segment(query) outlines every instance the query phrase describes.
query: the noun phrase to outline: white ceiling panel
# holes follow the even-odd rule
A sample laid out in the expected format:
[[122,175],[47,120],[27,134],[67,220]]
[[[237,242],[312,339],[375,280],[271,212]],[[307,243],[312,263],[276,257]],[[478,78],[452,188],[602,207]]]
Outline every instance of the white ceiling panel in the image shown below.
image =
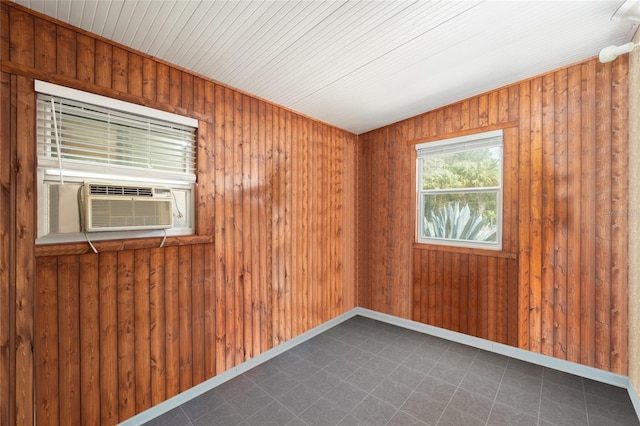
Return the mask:
[[597,55],[604,46],[629,42],[637,28],[635,21],[610,19],[624,1],[394,1],[285,1],[139,0],[15,0],[19,4],[268,100],[356,133],[360,133]]

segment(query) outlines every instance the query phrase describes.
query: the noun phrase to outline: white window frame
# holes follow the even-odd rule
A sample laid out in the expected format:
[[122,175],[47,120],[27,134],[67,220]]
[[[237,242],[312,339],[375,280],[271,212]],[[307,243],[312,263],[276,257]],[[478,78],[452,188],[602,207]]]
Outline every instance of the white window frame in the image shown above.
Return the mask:
[[[440,245],[477,249],[502,250],[502,235],[504,219],[503,215],[504,159],[504,140],[503,129],[419,144],[415,146],[416,152],[416,238],[417,243]],[[427,195],[448,194],[453,193],[497,193],[496,242],[489,242],[429,237],[423,237],[424,209],[423,197]],[[469,151],[484,147],[500,147],[500,169],[499,186],[478,188],[449,188],[430,190],[423,189],[423,159],[431,155]]]
[[[75,203],[70,194],[86,182],[122,183],[149,186],[161,186],[171,188],[174,194],[174,227],[164,230],[138,230],[97,232],[91,233],[91,241],[165,236],[191,235],[195,233],[195,200],[196,164],[192,170],[177,171],[149,170],[141,168],[114,164],[97,165],[81,161],[60,159],[39,152],[37,160],[38,198],[38,227],[36,244],[45,244],[84,241],[88,239],[85,233],[78,229],[75,216],[68,226],[61,226],[65,230],[51,231],[50,216],[59,214],[50,203],[50,191],[53,186],[57,186],[67,194],[59,202]],[[37,80],[33,86],[37,96],[41,94],[80,102],[165,122],[194,128],[197,137],[198,120],[164,111]],[[37,132],[38,144],[49,144],[53,142],[42,139],[55,137],[54,133],[43,135]],[[193,146],[195,156],[197,138]]]

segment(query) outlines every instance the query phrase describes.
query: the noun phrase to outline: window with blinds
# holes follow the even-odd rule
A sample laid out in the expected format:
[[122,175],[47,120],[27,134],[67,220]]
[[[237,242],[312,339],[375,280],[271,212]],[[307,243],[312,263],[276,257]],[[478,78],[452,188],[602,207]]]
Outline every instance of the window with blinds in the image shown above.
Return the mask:
[[[38,243],[50,243],[80,241],[86,238],[89,200],[84,190],[87,185],[98,184],[110,186],[165,188],[170,195],[160,204],[172,220],[164,222],[161,231],[153,223],[145,229],[125,229],[91,233],[93,240],[157,236],[194,234],[194,190],[196,179],[196,145],[198,121],[192,118],[40,81],[35,81],[37,113],[38,212]],[[129,201],[122,199],[130,204],[139,203],[140,194]]]
[[500,130],[485,133],[417,145],[417,183],[418,207],[417,242],[478,248],[501,249],[502,221],[502,192],[503,134]]
[[183,179],[195,181],[195,128],[187,125],[175,123],[52,95],[39,93],[37,101],[37,123],[38,157],[41,164],[64,169],[69,168],[98,167],[104,170],[113,170],[119,173],[135,170],[154,173],[163,176],[171,175]]

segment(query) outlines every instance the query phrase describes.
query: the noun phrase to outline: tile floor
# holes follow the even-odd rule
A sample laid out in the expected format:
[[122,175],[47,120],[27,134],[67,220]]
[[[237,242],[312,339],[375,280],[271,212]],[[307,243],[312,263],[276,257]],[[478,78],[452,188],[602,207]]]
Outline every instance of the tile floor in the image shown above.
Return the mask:
[[147,423],[148,426],[260,425],[319,426],[346,425],[449,425],[453,426],[476,425],[554,425],[625,426],[640,425],[626,390],[416,332],[363,317],[356,316]]

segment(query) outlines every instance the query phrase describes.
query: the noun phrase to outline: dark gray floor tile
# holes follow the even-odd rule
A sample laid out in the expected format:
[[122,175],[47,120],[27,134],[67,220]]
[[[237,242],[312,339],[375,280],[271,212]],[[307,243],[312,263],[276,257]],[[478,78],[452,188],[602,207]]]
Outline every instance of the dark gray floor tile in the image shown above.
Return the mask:
[[451,384],[457,386],[461,383],[466,374],[468,367],[466,368],[463,367],[450,365],[442,362],[439,362],[429,371],[428,376],[438,378]]
[[192,422],[193,426],[237,426],[245,422],[244,420],[227,402],[221,406],[208,413]]
[[181,405],[182,409],[189,419],[193,420],[200,417],[227,402],[220,392],[218,388],[214,388],[188,401]]
[[298,417],[294,417],[292,420],[287,423],[286,422],[286,426],[307,426],[307,423],[306,423],[301,419]]
[[308,359],[309,355],[305,357],[301,357],[290,351],[286,351],[267,362],[277,367],[280,371],[285,371],[293,364],[299,362],[304,359]]
[[478,394],[477,394],[458,388],[450,401],[447,410],[452,408],[461,412],[467,412],[472,415],[472,416],[485,422],[488,418],[493,404],[493,400]]
[[428,424],[404,412],[398,411],[392,418],[388,423],[387,426],[424,426]]
[[301,413],[311,405],[321,398],[321,394],[303,384],[300,384],[289,391],[279,398],[280,403],[297,415]]
[[306,409],[303,413],[298,416],[310,426],[318,426],[337,425],[347,414],[347,412],[339,407],[334,403],[325,398],[322,398]]
[[371,370],[361,367],[344,380],[353,384],[366,392],[370,392],[386,377]]
[[339,377],[347,377],[358,369],[362,365],[358,362],[346,359],[344,356],[338,358],[330,364],[323,369]]
[[371,393],[373,395],[397,408],[399,408],[413,391],[413,389],[399,382],[394,381],[387,378],[378,385]]
[[396,368],[398,364],[391,361],[381,356],[376,355],[369,360],[362,364],[362,367],[366,368],[384,376],[388,375]]
[[322,348],[310,355],[305,358],[307,361],[321,368],[323,368],[327,366],[337,359],[340,356],[326,349]]
[[537,416],[533,416],[525,413],[513,407],[497,403],[493,407],[489,418],[487,424],[493,426],[536,426],[538,421]]
[[596,414],[588,414],[589,425],[600,426],[598,425],[615,426],[636,426],[640,425],[640,422],[637,414],[633,411],[623,410],[618,412],[611,416],[606,416],[606,417]]
[[367,393],[353,384],[344,381],[342,381],[324,396],[324,397],[332,402],[340,408],[348,412],[357,406],[367,395]]
[[589,419],[598,418],[611,419],[611,422],[618,424],[625,421],[632,425],[638,425],[638,416],[628,396],[614,401],[614,400],[593,395],[587,393],[586,397],[587,403],[587,411]]
[[363,364],[374,356],[376,355],[371,352],[367,351],[359,347],[356,347],[342,356],[341,358],[349,362],[353,362],[358,363],[359,366]]
[[263,407],[271,403],[275,400],[261,388],[255,385],[244,393],[229,401],[229,403],[234,409],[238,413],[245,419],[250,417]]
[[280,370],[275,364],[270,361],[267,361],[247,371],[244,375],[255,383],[259,383],[264,380],[280,372]]
[[387,377],[388,379],[396,382],[401,383],[413,390],[417,387],[422,380],[426,377],[426,373],[421,371],[410,368],[403,365],[399,365],[396,369],[391,372]]
[[586,412],[586,404],[584,392],[580,391],[550,382],[544,380],[543,382],[541,395],[543,400],[555,401],[566,407],[570,407],[577,410]]
[[352,410],[350,414],[364,423],[369,426],[384,426],[393,416],[396,413],[397,409],[385,402],[373,396],[368,396],[357,406]]
[[456,386],[455,386],[440,379],[428,376],[419,384],[414,393],[419,393],[423,395],[428,399],[447,404],[450,401],[456,390]]
[[320,367],[306,360],[301,360],[297,362],[292,364],[287,368],[283,370],[298,381],[303,381],[320,371]]
[[543,374],[543,382],[549,382],[569,388],[582,392],[584,391],[583,382],[581,377],[549,368],[545,368]]
[[395,363],[400,363],[406,359],[413,351],[413,350],[406,349],[398,346],[396,344],[392,344],[381,350],[378,354],[378,356],[382,357]]
[[609,399],[617,402],[629,400],[629,395],[627,389],[592,380],[588,379],[583,379],[583,384],[586,395],[592,395],[601,398]]
[[389,345],[389,343],[377,338],[373,337],[365,340],[357,346],[358,347],[374,354],[378,353]]
[[439,359],[438,363],[447,365],[461,369],[466,371],[471,365],[475,357],[462,354],[457,352],[448,351],[443,354],[443,356]]
[[500,384],[501,377],[499,378],[487,371],[479,368],[474,368],[473,366],[467,373],[460,384],[460,387],[471,392],[482,395],[493,400],[497,394]]
[[587,424],[587,415],[585,411],[577,410],[562,404],[562,402],[543,399],[541,402],[539,415],[540,419],[559,426],[582,426]]
[[507,371],[513,371],[540,379],[541,380],[544,369],[543,367],[527,362],[511,358],[507,365]]
[[281,372],[265,380],[258,385],[265,390],[268,394],[275,398],[282,396],[293,388],[301,383],[287,373],[281,371]]
[[180,407],[177,407],[155,418],[144,424],[146,426],[190,426],[191,424],[190,420]]
[[474,358],[480,350],[477,348],[463,344],[455,342],[451,342],[448,348],[447,347],[447,352],[451,353],[451,352],[459,354],[467,357]]
[[446,409],[436,424],[439,426],[486,426],[486,419],[480,419],[474,416],[473,412],[466,410],[462,410],[455,408],[450,405]]
[[305,385],[319,393],[321,395],[323,395],[330,391],[342,381],[339,377],[334,375],[330,373],[325,370],[321,370],[303,382]]
[[491,352],[485,351],[479,351],[476,356],[475,360],[484,362],[498,366],[506,369],[507,364],[509,360],[509,357],[499,354]]
[[275,401],[262,408],[246,421],[250,426],[281,426],[285,425],[295,418],[294,414],[278,402]]
[[319,349],[317,345],[316,345],[311,341],[307,340],[307,341],[301,343],[297,345],[288,351],[290,353],[302,358],[304,358],[313,353]]
[[539,412],[541,395],[540,389],[541,385],[538,385],[538,391],[532,391],[529,389],[518,384],[508,384],[503,381],[496,397],[496,402],[506,405],[537,417]]
[[402,411],[407,413],[414,417],[431,425],[435,425],[443,413],[447,406],[447,403],[431,399],[416,391],[409,396],[401,408]]
[[216,388],[221,395],[228,401],[231,400],[245,392],[252,387],[255,386],[255,383],[243,374],[232,379],[220,385]]
[[431,354],[426,354],[422,351],[418,350],[410,354],[402,363],[406,367],[423,372],[424,374],[428,374],[431,370],[438,362],[438,358],[435,358],[429,355]]
[[501,385],[508,385],[520,388],[522,391],[530,393],[540,393],[542,388],[542,378],[540,377],[529,376],[525,374],[512,370],[506,370],[501,381]]

